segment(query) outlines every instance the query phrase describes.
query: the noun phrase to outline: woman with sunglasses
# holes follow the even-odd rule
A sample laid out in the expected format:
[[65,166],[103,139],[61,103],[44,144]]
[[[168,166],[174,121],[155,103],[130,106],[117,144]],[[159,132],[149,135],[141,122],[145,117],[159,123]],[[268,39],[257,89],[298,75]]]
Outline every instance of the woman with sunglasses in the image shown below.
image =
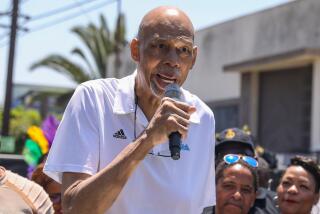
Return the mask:
[[299,156],[295,156],[291,161],[290,165],[285,171],[280,181],[277,191],[279,207],[281,214],[310,214],[312,209],[313,205],[317,204],[319,199],[320,177],[320,171],[319,167],[316,162],[311,159],[305,157]]
[[258,164],[257,160],[251,157],[233,154],[229,154],[224,156],[223,160],[218,165],[216,171],[216,207],[206,208],[203,212],[203,214],[248,214],[250,209],[254,203],[258,186],[258,181],[257,168]]

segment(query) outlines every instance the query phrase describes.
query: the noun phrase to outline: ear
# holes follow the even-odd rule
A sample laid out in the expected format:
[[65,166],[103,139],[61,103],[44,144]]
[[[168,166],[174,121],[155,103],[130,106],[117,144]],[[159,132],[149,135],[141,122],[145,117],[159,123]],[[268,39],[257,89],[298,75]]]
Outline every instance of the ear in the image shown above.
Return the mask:
[[192,69],[196,61],[197,55],[197,50],[198,50],[197,46],[194,46],[192,52],[193,50],[193,56],[192,54],[193,59],[192,60],[192,64],[191,69]]
[[140,60],[139,49],[139,40],[136,38],[134,38],[131,42],[130,44],[131,56],[134,61],[138,62]]

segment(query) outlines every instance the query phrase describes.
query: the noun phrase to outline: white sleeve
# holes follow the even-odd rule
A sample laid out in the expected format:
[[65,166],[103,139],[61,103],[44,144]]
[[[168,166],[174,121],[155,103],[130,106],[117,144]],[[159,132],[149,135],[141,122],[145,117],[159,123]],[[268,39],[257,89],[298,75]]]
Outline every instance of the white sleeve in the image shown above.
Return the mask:
[[61,184],[62,178],[62,172],[76,172],[89,174],[91,175],[97,172],[99,157],[99,142],[98,113],[97,113],[95,97],[93,90],[83,85],[78,86],[69,102],[57,131],[51,148],[43,171],[49,176]]

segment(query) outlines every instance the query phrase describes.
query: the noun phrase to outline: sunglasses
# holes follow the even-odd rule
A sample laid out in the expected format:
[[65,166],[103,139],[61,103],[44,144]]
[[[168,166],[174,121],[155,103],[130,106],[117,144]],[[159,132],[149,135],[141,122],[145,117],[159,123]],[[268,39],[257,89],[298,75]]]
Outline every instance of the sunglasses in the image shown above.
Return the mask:
[[228,154],[224,156],[223,160],[228,164],[232,164],[236,163],[241,159],[245,162],[250,166],[254,168],[258,167],[258,162],[255,158],[247,156],[240,155],[234,154]]

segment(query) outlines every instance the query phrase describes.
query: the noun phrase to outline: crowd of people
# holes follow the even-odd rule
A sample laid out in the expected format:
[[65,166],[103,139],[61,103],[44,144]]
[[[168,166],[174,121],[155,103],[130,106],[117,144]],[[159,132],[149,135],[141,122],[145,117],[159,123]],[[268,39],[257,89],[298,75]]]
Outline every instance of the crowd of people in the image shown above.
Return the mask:
[[[110,78],[88,81],[78,86],[68,105],[54,138],[50,134],[51,144],[45,141],[46,135],[32,135],[42,131],[34,127],[29,134],[30,138],[24,151],[27,161],[34,166],[30,181],[0,166],[0,213],[62,213],[155,214],[248,214],[259,213],[274,214],[313,214],[320,213],[319,204],[320,170],[318,164],[310,158],[299,156],[293,158],[281,177],[276,189],[271,189],[272,170],[275,166],[275,158],[268,157],[261,147],[257,148],[248,129],[228,128],[215,135],[215,124],[214,115],[208,106],[196,96],[181,87],[185,81],[196,60],[198,50],[194,43],[194,29],[192,23],[186,14],[177,7],[162,6],[152,10],[144,16],[139,27],[137,36],[130,43],[131,55],[137,66],[136,70],[130,75],[121,79]],[[172,140],[170,136],[175,136],[175,141],[181,141],[179,145],[180,150],[179,160],[172,159],[171,146]],[[167,87],[174,84],[182,88],[175,92],[180,96],[167,96]]]
[[292,158],[288,168],[284,170],[274,191],[271,188],[270,181],[272,181],[271,170],[268,162],[256,152],[251,135],[240,129],[236,128],[228,128],[220,133],[217,138],[216,145],[216,198],[217,196],[216,206],[208,207],[204,209],[203,214],[209,214],[216,213],[220,214],[235,213],[249,214],[258,213],[275,214],[279,213],[284,214],[316,214],[320,213],[319,202],[320,168],[316,161],[310,158],[302,156],[296,156]]

